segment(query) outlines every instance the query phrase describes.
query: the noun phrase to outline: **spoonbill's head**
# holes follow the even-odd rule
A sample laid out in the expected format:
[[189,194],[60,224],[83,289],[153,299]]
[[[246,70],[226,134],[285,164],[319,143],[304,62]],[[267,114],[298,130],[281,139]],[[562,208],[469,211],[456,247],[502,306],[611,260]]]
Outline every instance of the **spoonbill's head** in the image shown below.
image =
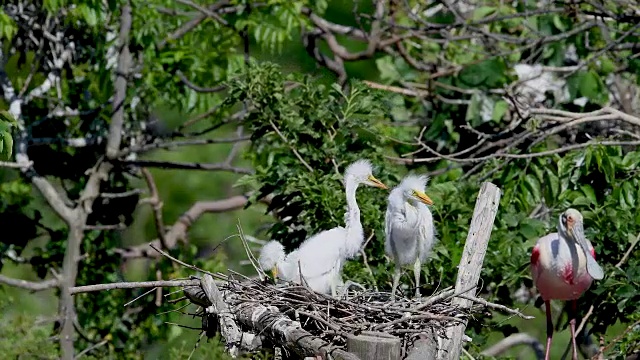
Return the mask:
[[433,205],[433,202],[429,196],[425,194],[425,189],[427,184],[429,180],[429,177],[425,175],[407,175],[401,182],[398,186],[399,189],[401,189],[403,197],[406,201],[413,200],[421,202],[427,205]]
[[362,184],[379,188],[384,189],[388,189],[388,187],[373,175],[373,167],[370,161],[365,159],[361,159],[356,161],[348,166],[345,171],[344,176],[344,180],[345,184],[349,181],[353,181],[358,184]]
[[568,239],[574,241],[583,252],[587,260],[587,271],[592,278],[598,280],[602,279],[604,275],[603,269],[598,265],[591,253],[588,242],[584,234],[583,217],[581,213],[578,210],[570,208],[560,215],[558,229],[561,235]]
[[276,279],[278,274],[278,264],[282,263],[285,259],[285,253],[283,245],[277,241],[273,240],[264,245],[261,250],[260,256],[258,260],[260,265],[263,270],[267,271],[267,270],[271,271],[273,278]]

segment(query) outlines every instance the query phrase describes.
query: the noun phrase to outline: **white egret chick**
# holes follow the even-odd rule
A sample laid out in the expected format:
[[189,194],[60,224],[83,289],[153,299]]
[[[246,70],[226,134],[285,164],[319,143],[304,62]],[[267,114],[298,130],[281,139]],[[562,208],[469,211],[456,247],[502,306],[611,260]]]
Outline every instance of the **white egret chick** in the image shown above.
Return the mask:
[[[301,284],[300,273],[311,289],[317,292],[336,296],[338,287],[345,287],[342,281],[341,272],[345,261],[358,254],[364,241],[364,232],[360,218],[360,212],[356,199],[356,190],[360,184],[381,188],[388,189],[386,185],[372,175],[373,169],[371,163],[367,160],[358,160],[347,167],[344,174],[344,184],[346,192],[347,208],[345,215],[345,227],[338,227],[323,231],[307,239],[294,251],[285,256],[284,247],[276,241],[272,241],[263,246],[259,260],[260,266],[264,269],[270,269],[275,276],[287,281],[293,281]],[[356,283],[348,281],[345,289]]]
[[428,256],[436,241],[432,214],[426,205],[432,205],[433,201],[425,194],[425,188],[429,178],[425,176],[408,175],[391,192],[388,199],[388,206],[385,218],[385,252],[395,263],[391,298],[394,299],[403,266],[413,264],[416,287],[415,297],[420,297],[419,285],[421,266]]

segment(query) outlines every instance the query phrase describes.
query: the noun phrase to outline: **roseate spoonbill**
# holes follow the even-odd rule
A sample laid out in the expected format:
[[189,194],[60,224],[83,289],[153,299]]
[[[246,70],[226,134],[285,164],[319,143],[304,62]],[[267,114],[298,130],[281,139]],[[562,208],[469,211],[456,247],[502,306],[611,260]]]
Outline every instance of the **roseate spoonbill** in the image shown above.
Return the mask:
[[551,314],[550,299],[572,301],[571,305],[573,314],[570,323],[573,351],[573,359],[577,360],[577,351],[575,339],[575,323],[576,301],[590,286],[593,280],[603,279],[604,275],[603,269],[596,262],[594,248],[584,235],[582,214],[577,210],[570,208],[560,215],[556,233],[549,234],[539,239],[533,249],[531,255],[531,269],[533,280],[545,304],[547,323],[547,338],[545,360],[549,360],[553,329]]
[[[264,245],[259,260],[260,266],[264,269],[271,269],[273,275],[287,281],[301,283],[300,273],[312,290],[326,294],[330,292],[333,297],[337,295],[336,289],[343,285],[341,275],[342,268],[346,260],[358,254],[364,241],[364,233],[360,218],[360,212],[356,199],[356,190],[360,184],[376,187],[383,189],[389,189],[386,185],[372,175],[373,168],[369,160],[358,160],[347,167],[344,174],[344,185],[346,190],[347,208],[345,215],[345,227],[338,227],[320,232],[304,241],[297,249],[286,255],[283,246],[275,240]],[[359,284],[349,281],[346,286]]]
[[401,274],[402,266],[413,264],[416,287],[415,297],[420,297],[419,282],[422,263],[426,260],[436,240],[432,214],[426,205],[432,205],[433,201],[425,194],[425,188],[429,178],[425,176],[410,175],[405,177],[399,185],[392,190],[388,198],[388,205],[385,220],[385,253],[392,258],[395,264],[391,297],[395,300],[395,294]]

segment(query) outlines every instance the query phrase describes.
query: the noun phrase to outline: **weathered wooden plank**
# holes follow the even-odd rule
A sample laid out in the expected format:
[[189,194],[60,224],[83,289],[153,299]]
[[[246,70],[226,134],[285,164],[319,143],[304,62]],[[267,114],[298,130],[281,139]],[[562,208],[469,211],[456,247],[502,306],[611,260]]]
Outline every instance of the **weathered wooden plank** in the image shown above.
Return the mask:
[[[482,267],[492,229],[497,212],[501,195],[500,188],[489,182],[483,182],[476,203],[465,245],[458,269],[455,292],[459,293],[469,289],[469,294],[474,295],[479,280]],[[447,336],[448,340],[444,342],[442,349],[438,349],[438,360],[459,360],[462,347],[462,342],[467,322],[465,321],[447,329]],[[453,304],[463,308],[469,308],[472,304],[472,300],[457,297],[452,300]]]

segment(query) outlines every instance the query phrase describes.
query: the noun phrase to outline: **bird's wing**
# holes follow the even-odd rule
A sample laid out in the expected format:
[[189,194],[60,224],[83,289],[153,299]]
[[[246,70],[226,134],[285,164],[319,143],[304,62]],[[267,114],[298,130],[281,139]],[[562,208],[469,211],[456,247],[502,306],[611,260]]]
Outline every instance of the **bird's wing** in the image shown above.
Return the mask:
[[417,246],[417,239],[420,230],[408,221],[405,216],[406,210],[404,211],[394,211],[390,213],[387,226],[387,239],[385,248],[388,255],[393,257],[395,261],[401,264],[406,264],[415,260],[415,258],[418,254],[416,246]]
[[305,278],[309,278],[324,275],[332,269],[338,262],[342,253],[342,247],[346,234],[346,230],[340,226],[317,234],[304,241],[302,245],[296,250],[296,256],[286,260],[294,269],[296,275],[299,272],[298,261],[300,262],[300,267]]

